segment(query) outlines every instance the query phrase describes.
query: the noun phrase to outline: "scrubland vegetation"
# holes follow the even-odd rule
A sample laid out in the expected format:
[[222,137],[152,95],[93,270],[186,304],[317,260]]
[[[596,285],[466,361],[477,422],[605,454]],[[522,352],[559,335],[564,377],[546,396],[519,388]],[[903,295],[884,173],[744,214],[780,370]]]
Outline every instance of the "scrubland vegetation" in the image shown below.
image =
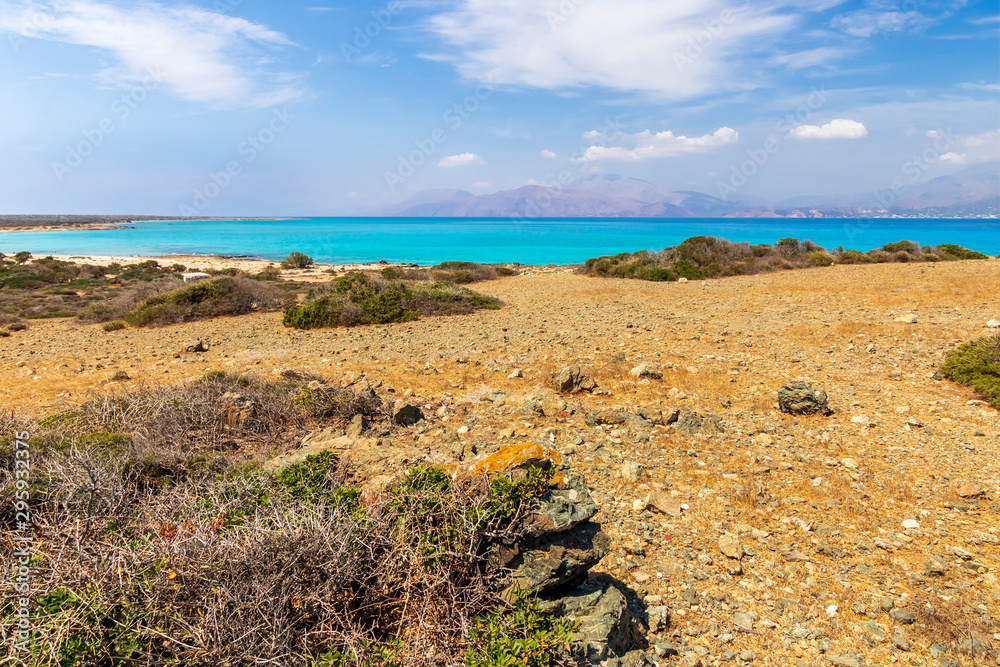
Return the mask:
[[654,281],[698,280],[739,275],[750,275],[775,271],[831,266],[837,264],[889,263],[901,262],[934,262],[973,259],[987,259],[986,255],[952,244],[925,247],[910,241],[891,243],[865,253],[840,247],[829,252],[810,241],[791,238],[780,239],[775,245],[739,243],[708,236],[698,236],[687,239],[679,245],[656,252],[643,251],[588,259],[581,271],[586,274],[604,277],[630,278]]

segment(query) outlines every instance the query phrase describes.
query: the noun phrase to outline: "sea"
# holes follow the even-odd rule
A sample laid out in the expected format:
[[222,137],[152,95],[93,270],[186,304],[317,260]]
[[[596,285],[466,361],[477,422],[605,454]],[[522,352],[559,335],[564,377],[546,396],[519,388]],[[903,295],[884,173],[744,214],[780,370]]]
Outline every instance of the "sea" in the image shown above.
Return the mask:
[[642,250],[660,250],[694,236],[705,235],[754,244],[772,244],[782,238],[807,239],[829,250],[839,247],[864,251],[903,239],[926,245],[954,243],[991,255],[1000,255],[1000,219],[913,219],[891,218],[861,219],[801,218],[659,219],[597,218],[524,220],[507,218],[312,218],[277,220],[145,221],[114,229],[0,233],[0,251],[9,255],[25,249],[35,255],[107,255],[130,256],[212,255],[280,260],[293,251],[305,253],[317,262],[341,264],[385,261],[429,265],[449,260],[537,265],[579,264],[592,257]]

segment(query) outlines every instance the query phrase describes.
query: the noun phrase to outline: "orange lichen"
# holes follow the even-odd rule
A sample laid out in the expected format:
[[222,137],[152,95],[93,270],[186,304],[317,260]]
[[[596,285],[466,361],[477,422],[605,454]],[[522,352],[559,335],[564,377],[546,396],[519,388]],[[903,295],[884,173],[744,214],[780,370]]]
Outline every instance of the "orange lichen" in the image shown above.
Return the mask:
[[[561,455],[556,451],[533,442],[525,442],[520,444],[506,446],[494,453],[471,462],[462,464],[451,464],[444,466],[445,470],[454,477],[463,476],[488,476],[499,472],[534,467],[550,468],[561,464]],[[555,472],[551,481],[556,484],[562,484],[563,478],[561,473]]]

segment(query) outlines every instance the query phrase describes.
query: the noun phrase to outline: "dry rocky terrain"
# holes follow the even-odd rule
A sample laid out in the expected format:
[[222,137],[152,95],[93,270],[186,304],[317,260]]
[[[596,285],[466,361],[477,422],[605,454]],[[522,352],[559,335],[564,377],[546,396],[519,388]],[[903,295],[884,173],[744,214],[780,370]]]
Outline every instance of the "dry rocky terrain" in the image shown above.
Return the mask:
[[[524,439],[550,443],[573,469],[584,474],[601,511],[594,517],[611,539],[610,551],[590,573],[618,581],[648,633],[647,659],[653,664],[890,665],[1000,665],[1000,414],[967,389],[941,379],[935,372],[948,349],[989,332],[985,323],[1000,316],[1000,260],[938,264],[841,266],[701,282],[663,283],[589,278],[550,268],[473,287],[506,303],[503,310],[372,327],[302,331],[282,328],[280,312],[113,333],[72,321],[38,321],[0,341],[0,393],[5,407],[38,417],[61,410],[97,393],[145,383],[180,382],[216,369],[265,373],[304,368],[349,384],[363,373],[383,398],[403,398],[424,410],[424,421],[380,435],[382,445],[423,451],[433,461],[464,459]],[[794,416],[779,412],[775,397],[783,382],[800,376],[820,382],[829,394],[830,415]],[[523,399],[535,387],[553,388],[552,373],[577,363],[596,380],[596,389]],[[644,362],[655,363],[648,378],[630,373]],[[200,338],[208,351],[186,352]],[[667,608],[669,615],[642,611]]]

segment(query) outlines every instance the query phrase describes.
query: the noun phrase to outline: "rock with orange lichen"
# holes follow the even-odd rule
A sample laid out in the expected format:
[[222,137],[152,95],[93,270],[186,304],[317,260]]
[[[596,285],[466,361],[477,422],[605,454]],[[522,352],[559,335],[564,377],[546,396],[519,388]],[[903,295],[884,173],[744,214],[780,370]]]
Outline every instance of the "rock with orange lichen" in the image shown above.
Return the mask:
[[517,470],[527,470],[533,468],[549,469],[561,464],[561,455],[554,450],[533,442],[526,442],[518,444],[506,446],[491,454],[466,463],[445,465],[445,470],[456,476],[488,476],[501,472],[511,472]]

